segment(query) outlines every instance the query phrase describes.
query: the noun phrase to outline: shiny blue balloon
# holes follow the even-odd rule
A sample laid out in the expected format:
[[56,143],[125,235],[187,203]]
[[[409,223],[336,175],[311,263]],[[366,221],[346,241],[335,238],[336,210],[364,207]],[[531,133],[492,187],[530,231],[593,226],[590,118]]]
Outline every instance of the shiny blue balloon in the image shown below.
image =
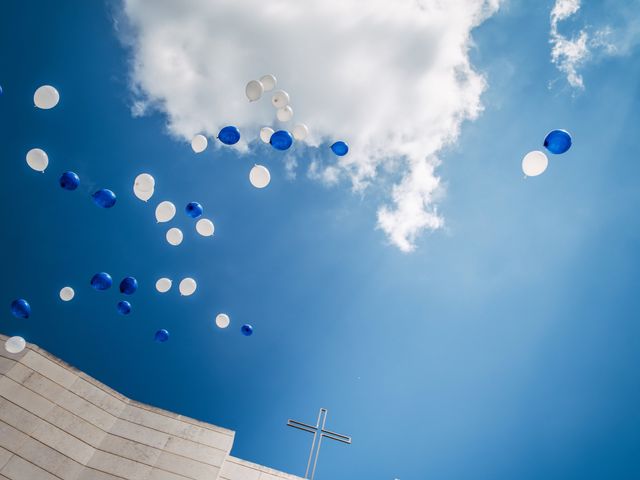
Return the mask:
[[95,273],[90,282],[91,286],[96,290],[103,291],[109,289],[112,285],[112,277],[107,273],[105,272]]
[[338,156],[343,156],[347,154],[349,150],[349,148],[347,144],[343,141],[338,141],[334,143],[330,147],[334,154]]
[[291,147],[293,141],[293,137],[288,131],[284,130],[279,130],[272,134],[270,139],[270,143],[275,149],[283,151]]
[[252,326],[248,324],[244,324],[241,328],[241,331],[244,336],[251,336],[253,332],[253,328]]
[[133,277],[129,276],[124,278],[121,282],[119,286],[120,292],[127,295],[131,295],[135,293],[138,288],[138,284],[137,280]]
[[169,338],[170,334],[169,333],[166,329],[159,329],[155,334],[155,338],[154,336],[155,341],[162,343],[166,342]]
[[200,217],[203,213],[203,207],[197,202],[190,202],[185,208],[185,210],[188,216],[195,219],[196,218]]
[[230,145],[236,144],[240,138],[240,132],[237,127],[233,126],[226,126],[219,131],[218,138],[223,144]]
[[105,208],[110,208],[114,206],[116,202],[116,195],[111,190],[105,189],[101,189],[96,191],[92,196],[94,203],[100,207]]
[[128,315],[131,311],[132,309],[131,304],[127,301],[119,301],[117,305],[117,311],[122,315]]
[[31,312],[31,308],[28,302],[24,299],[17,299],[12,301],[11,306],[11,313],[17,318],[25,319],[29,318]]
[[72,191],[76,189],[79,185],[80,181],[79,177],[76,173],[71,171],[67,171],[62,174],[59,180],[60,186],[64,189]]
[[564,130],[558,129],[554,130],[547,134],[544,141],[544,147],[548,149],[551,153],[556,154],[562,154],[569,150],[572,144],[572,140],[570,134]]

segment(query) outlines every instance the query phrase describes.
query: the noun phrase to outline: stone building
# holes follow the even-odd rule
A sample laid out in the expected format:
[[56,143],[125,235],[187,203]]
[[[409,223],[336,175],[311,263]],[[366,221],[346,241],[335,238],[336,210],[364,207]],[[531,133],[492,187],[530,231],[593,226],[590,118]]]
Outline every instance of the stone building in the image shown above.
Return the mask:
[[[0,480],[115,480],[120,479],[143,480],[297,480],[301,478],[230,456],[234,438],[232,431],[156,408],[129,399],[35,346],[29,343],[23,352],[13,355],[0,348]],[[0,334],[0,346],[7,337]]]

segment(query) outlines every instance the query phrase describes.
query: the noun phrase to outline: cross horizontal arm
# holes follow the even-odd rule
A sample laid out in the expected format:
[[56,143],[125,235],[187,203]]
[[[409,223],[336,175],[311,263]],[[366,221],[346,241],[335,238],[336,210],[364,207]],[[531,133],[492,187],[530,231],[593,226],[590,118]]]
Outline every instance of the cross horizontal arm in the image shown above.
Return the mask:
[[304,423],[289,419],[287,423],[288,426],[296,428],[311,433],[316,433],[318,428]]
[[352,444],[352,440],[351,437],[326,430],[322,429],[324,430],[321,430],[322,436],[338,441],[348,444]]

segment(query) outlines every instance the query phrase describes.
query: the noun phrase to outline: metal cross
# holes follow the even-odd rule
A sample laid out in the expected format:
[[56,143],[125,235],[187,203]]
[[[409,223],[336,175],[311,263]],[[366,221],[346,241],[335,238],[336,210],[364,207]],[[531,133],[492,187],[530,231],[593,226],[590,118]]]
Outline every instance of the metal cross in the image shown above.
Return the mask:
[[[326,430],[324,429],[328,410],[322,407],[319,412],[317,423],[315,427],[304,423],[289,419],[286,425],[314,434],[314,436],[308,461],[305,478],[313,480],[314,478],[322,437],[326,437],[347,444],[351,444],[351,437]],[[309,477],[310,468],[311,470],[311,476]],[[313,465],[311,468],[312,462],[313,459]]]

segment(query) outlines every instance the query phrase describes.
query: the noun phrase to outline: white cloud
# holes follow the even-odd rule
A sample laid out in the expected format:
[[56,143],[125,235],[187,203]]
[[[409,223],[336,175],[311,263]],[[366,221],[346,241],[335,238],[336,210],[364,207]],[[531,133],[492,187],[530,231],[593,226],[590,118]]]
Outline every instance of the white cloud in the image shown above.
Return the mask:
[[551,58],[553,63],[557,66],[559,70],[565,74],[568,82],[571,86],[580,89],[584,88],[584,84],[582,76],[578,72],[578,67],[585,61],[589,54],[589,49],[587,44],[588,36],[586,30],[581,30],[578,35],[570,39],[559,33],[558,28],[558,23],[567,19],[577,13],[580,8],[580,0],[557,0],[551,12],[551,24],[550,41],[552,45]]
[[133,54],[132,71],[138,114],[151,106],[167,112],[169,131],[188,141],[194,133],[204,131],[214,136],[223,124],[235,123],[245,132],[257,132],[260,126],[273,123],[273,110],[267,99],[249,105],[244,96],[245,82],[266,73],[275,73],[281,86],[290,92],[296,120],[307,123],[312,133],[308,143],[316,146],[335,139],[344,139],[352,146],[348,156],[335,159],[329,155],[309,162],[309,176],[333,184],[348,178],[355,190],[363,191],[372,181],[389,190],[390,199],[378,209],[378,226],[402,251],[411,251],[422,231],[439,229],[444,224],[433,199],[440,189],[436,169],[440,150],[457,139],[463,120],[476,118],[481,110],[480,96],[486,86],[483,77],[473,70],[468,57],[472,29],[497,10],[500,0],[273,0],[266,2],[259,0],[124,0],[124,12],[129,24]]

